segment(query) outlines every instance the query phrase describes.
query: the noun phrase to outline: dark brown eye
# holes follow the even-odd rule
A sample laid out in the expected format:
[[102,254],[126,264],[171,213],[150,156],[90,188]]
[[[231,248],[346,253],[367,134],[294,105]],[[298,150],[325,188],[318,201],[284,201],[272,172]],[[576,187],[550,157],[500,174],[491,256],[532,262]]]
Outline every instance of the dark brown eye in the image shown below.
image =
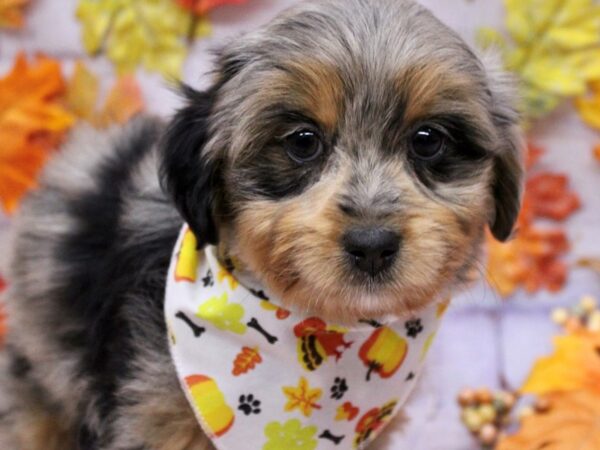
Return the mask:
[[412,153],[418,158],[427,161],[434,160],[443,154],[446,148],[446,138],[444,134],[439,131],[427,126],[425,126],[418,129],[412,138],[411,145]]
[[313,161],[322,153],[323,147],[321,140],[318,134],[313,131],[304,129],[293,133],[286,137],[284,143],[285,149],[291,159],[299,163],[305,163]]

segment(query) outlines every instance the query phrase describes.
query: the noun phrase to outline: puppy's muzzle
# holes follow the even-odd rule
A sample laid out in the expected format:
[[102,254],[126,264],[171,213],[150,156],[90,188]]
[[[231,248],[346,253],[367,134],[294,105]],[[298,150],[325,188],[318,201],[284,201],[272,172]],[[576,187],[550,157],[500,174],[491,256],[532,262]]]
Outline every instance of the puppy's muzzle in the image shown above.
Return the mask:
[[400,248],[400,236],[395,232],[381,228],[363,228],[361,229],[352,229],[346,232],[342,239],[343,248],[348,255],[352,265],[355,269],[368,274],[373,277],[386,271],[390,268],[396,259]]

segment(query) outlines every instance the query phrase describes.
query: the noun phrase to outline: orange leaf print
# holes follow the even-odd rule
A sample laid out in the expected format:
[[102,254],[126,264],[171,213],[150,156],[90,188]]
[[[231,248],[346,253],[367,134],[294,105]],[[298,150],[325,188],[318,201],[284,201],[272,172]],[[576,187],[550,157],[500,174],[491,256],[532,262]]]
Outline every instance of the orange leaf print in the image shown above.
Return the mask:
[[298,409],[305,417],[309,417],[312,415],[313,409],[320,409],[323,407],[316,402],[322,397],[322,390],[319,388],[311,388],[305,377],[301,377],[297,387],[289,386],[282,388],[283,392],[287,399],[287,403],[284,407],[284,411],[289,412]]
[[351,422],[357,417],[361,410],[350,402],[346,402],[337,408],[336,412],[335,421],[347,421]]
[[255,368],[258,363],[259,365],[262,361],[262,358],[259,352],[258,348],[243,347],[241,352],[237,355],[234,361],[234,367],[231,373],[235,376],[239,376],[247,373]]
[[69,129],[76,119],[57,102],[58,97],[64,92],[65,85],[60,66],[58,62],[42,56],[37,57],[33,63],[29,63],[22,53],[17,56],[14,67],[5,77],[0,79],[0,143],[0,200],[6,212],[12,212],[25,192],[35,185],[36,177],[46,161],[50,152],[60,141],[65,131]]
[[23,10],[28,4],[30,0],[0,0],[0,28],[7,28],[16,29],[20,28],[24,25]]
[[600,144],[593,149],[593,154],[595,159],[599,162],[600,162]]
[[189,10],[195,14],[201,16],[220,6],[231,4],[232,5],[238,5],[242,4],[246,2],[246,0],[177,0],[178,3],[184,8]]
[[543,397],[551,404],[548,412],[535,414],[524,418],[517,434],[501,438],[495,450],[595,450],[600,449],[600,395],[587,391],[551,394]]

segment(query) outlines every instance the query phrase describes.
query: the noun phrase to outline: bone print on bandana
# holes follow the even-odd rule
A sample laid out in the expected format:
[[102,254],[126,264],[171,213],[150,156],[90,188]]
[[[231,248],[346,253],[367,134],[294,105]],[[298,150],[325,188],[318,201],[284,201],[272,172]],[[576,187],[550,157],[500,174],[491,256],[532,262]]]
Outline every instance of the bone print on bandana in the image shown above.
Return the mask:
[[232,266],[219,264],[214,246],[198,251],[195,236],[184,226],[173,253],[166,290],[165,310],[171,353],[181,385],[201,427],[219,450],[238,450],[241,445],[248,450],[328,450],[361,449],[370,443],[399,411],[414,386],[413,380],[419,373],[423,359],[433,340],[444,308],[435,304],[415,317],[362,321],[353,326],[343,326],[283,308],[266,287],[238,275]]

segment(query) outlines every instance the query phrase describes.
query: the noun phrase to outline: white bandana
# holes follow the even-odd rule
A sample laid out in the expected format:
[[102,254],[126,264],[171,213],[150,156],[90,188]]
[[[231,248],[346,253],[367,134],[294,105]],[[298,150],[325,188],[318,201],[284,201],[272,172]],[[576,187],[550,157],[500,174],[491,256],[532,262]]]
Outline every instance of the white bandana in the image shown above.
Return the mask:
[[415,317],[395,321],[383,325],[373,321],[361,322],[352,327],[336,326],[317,317],[306,316],[281,308],[267,291],[240,284],[230,271],[219,264],[214,246],[198,252],[194,235],[185,227],[173,252],[166,290],[165,313],[170,336],[171,354],[183,389],[202,428],[219,450],[337,450],[362,448],[374,439],[406,401],[431,344],[447,302],[432,306]]

